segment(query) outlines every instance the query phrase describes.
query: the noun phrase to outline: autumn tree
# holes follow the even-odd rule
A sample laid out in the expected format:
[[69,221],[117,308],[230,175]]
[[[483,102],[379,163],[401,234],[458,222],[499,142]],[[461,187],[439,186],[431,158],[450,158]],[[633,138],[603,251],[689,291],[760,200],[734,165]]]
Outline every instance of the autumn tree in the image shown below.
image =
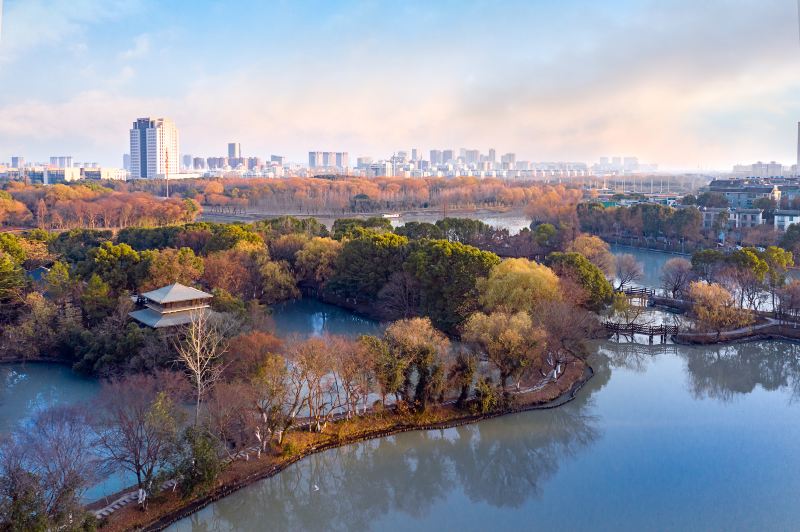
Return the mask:
[[179,249],[169,248],[161,250],[148,250],[141,253],[140,269],[139,278],[139,290],[143,292],[153,290],[177,282],[186,285],[192,285],[200,278],[203,272],[203,259],[195,255],[191,248],[183,247]]
[[325,286],[328,280],[334,275],[336,262],[342,249],[341,242],[325,237],[315,237],[304,244],[302,248],[296,254],[296,268],[300,279],[315,283],[320,286]]
[[721,285],[715,283],[691,282],[689,289],[689,297],[693,301],[692,312],[700,329],[717,332],[717,341],[721,336],[722,331],[746,326],[752,323],[752,316],[747,312],[737,307],[732,295]]
[[529,312],[536,306],[545,302],[560,300],[561,294],[558,276],[547,266],[522,258],[507,259],[492,268],[488,277],[478,282],[479,300],[482,307],[489,312],[500,310],[509,313],[522,312]]
[[612,278],[615,274],[616,262],[614,255],[611,253],[609,245],[597,236],[582,234],[572,241],[566,251],[579,253],[585,257],[602,271],[608,278]]
[[464,325],[463,339],[474,344],[486,354],[491,365],[499,372],[501,389],[506,393],[508,380],[513,379],[519,389],[520,382],[529,370],[542,367],[542,358],[546,345],[546,334],[544,330],[533,324],[531,317],[525,311],[512,314],[497,311],[489,315],[479,312],[472,315]]
[[[402,395],[406,401],[412,401],[424,410],[429,402],[439,402],[444,392],[446,366],[449,356],[449,341],[443,334],[435,329],[429,318],[412,318],[412,319],[396,321],[385,330],[385,340],[389,350],[406,363]],[[412,385],[415,389],[413,396],[411,392]]]

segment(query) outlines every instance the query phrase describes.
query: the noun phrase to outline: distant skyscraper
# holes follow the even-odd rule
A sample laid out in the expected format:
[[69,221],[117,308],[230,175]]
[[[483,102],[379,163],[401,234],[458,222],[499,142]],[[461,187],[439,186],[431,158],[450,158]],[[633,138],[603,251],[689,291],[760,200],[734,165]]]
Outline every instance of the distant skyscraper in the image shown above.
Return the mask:
[[72,156],[50,156],[50,166],[60,168],[72,168],[73,164]]
[[442,163],[449,163],[455,161],[454,152],[451,148],[450,150],[443,150],[442,153]]
[[429,158],[432,165],[437,165],[442,164],[443,160],[442,159],[442,151],[440,150],[430,150],[430,154]]
[[190,154],[184,154],[182,157],[182,167],[185,169],[191,169],[193,164],[193,156]]
[[503,163],[511,165],[515,165],[516,157],[517,156],[513,153],[507,153],[501,156],[501,163]]
[[123,166],[123,169],[128,170],[130,170],[131,158],[130,153],[125,153],[127,154],[123,154],[122,162]]
[[419,160],[418,156],[418,152],[417,148],[412,148],[412,153],[411,160],[413,161],[417,161]]
[[201,170],[205,169],[206,165],[206,160],[200,157],[195,157],[192,162],[192,166],[194,170]]
[[488,151],[488,161],[493,163],[496,162],[496,152],[494,148],[490,148]]
[[349,156],[348,152],[336,152],[336,167],[341,169],[345,169],[349,167]]
[[14,168],[21,168],[25,166],[25,161],[24,157],[20,156],[12,156],[11,159],[11,167]]
[[162,178],[168,174],[177,174],[179,170],[179,135],[174,123],[168,118],[138,118],[130,131],[130,145],[131,161],[130,170],[131,178]]
[[271,163],[275,163],[280,166],[283,166],[285,163],[285,158],[284,156],[276,155],[271,155],[270,159]]
[[241,159],[241,147],[240,143],[228,143],[228,159]]
[[309,168],[315,168],[323,166],[323,157],[322,152],[309,152],[308,164]]

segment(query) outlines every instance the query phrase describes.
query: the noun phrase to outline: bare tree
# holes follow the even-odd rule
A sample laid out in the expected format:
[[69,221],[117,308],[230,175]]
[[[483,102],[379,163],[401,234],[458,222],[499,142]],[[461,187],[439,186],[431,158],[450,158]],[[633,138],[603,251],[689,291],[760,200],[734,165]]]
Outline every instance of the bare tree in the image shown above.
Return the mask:
[[388,281],[381,289],[377,295],[386,318],[391,319],[405,319],[410,318],[418,314],[420,301],[420,289],[419,284],[415,277],[407,272],[404,271],[395,272],[389,277]]
[[170,389],[170,374],[160,374],[159,376],[133,375],[120,380],[113,380],[105,383],[96,401],[93,424],[96,436],[96,444],[108,469],[113,470],[125,469],[136,475],[138,488],[149,492],[156,472],[169,464],[174,455],[182,417],[182,413],[170,393],[164,390]]
[[672,258],[665,263],[662,269],[661,281],[663,289],[673,298],[683,297],[687,291],[690,283],[693,281],[695,276],[693,271],[691,262],[682,258]]
[[208,312],[194,312],[188,325],[175,345],[178,356],[178,362],[182,364],[194,390],[195,398],[195,415],[194,424],[197,425],[199,421],[201,404],[204,398],[219,380],[223,371],[222,357],[226,350],[226,337],[221,322]]
[[359,406],[362,406],[362,412],[366,412],[369,395],[375,386],[375,379],[368,349],[363,343],[341,337],[330,337],[329,348],[333,356],[334,369],[341,384],[342,396],[348,420],[354,415],[358,415]]
[[220,382],[213,389],[206,404],[207,416],[206,425],[210,434],[217,439],[227,454],[229,458],[233,459],[246,449],[256,440],[255,435],[257,429],[258,417],[255,408],[254,388],[242,382]]
[[5,441],[0,451],[0,509],[0,529],[38,529],[37,523],[43,523],[47,529],[59,529],[79,524],[84,512],[81,500],[85,492],[98,477],[98,456],[92,452],[92,435],[88,425],[86,413],[82,408],[67,406],[57,406],[38,413],[30,424],[20,428]]
[[300,370],[303,376],[303,382],[307,398],[307,404],[310,418],[312,422],[309,426],[321,433],[334,411],[341,406],[341,387],[339,379],[334,370],[333,361],[327,340],[319,338],[310,338],[304,341],[294,344],[291,348],[292,361]]
[[618,283],[618,290],[623,290],[627,284],[641,280],[643,276],[643,267],[641,263],[637,261],[633,255],[629,254],[623,254],[616,257],[616,276]]

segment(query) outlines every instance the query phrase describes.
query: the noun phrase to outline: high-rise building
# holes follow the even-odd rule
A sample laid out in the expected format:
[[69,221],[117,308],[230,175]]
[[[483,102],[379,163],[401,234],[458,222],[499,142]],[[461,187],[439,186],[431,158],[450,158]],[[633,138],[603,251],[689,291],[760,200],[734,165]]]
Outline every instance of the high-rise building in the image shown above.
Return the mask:
[[473,164],[478,163],[480,158],[480,154],[479,150],[465,150],[465,153],[464,157],[467,164]]
[[177,128],[172,120],[165,118],[138,118],[130,131],[130,145],[131,161],[130,168],[131,178],[162,178],[170,174],[179,174],[179,136]]
[[206,160],[200,157],[195,157],[194,159],[193,157],[192,165],[194,170],[204,170],[206,166]]
[[442,163],[446,164],[455,161],[454,152],[451,148],[450,150],[443,150],[442,153]]
[[323,162],[323,157],[322,152],[309,152],[308,163],[309,168],[314,168],[321,167]]
[[25,161],[24,157],[20,156],[12,156],[11,159],[11,167],[19,169],[25,166]]
[[437,165],[442,164],[443,161],[442,156],[442,151],[440,150],[430,150],[430,163],[433,165]]
[[512,166],[515,165],[516,157],[517,156],[513,153],[507,153],[501,156],[501,163],[512,165]]
[[228,159],[241,159],[241,147],[240,143],[228,143]]
[[71,168],[73,165],[73,160],[72,156],[50,156],[50,166],[58,168]]
[[496,163],[496,152],[494,148],[490,148],[488,151],[488,161],[492,163]]
[[285,156],[275,155],[271,155],[270,160],[271,163],[274,163],[282,167],[285,163]]
[[412,148],[412,151],[411,160],[415,162],[419,160],[418,155],[418,149],[416,148]]
[[349,167],[349,156],[348,152],[337,152],[336,154],[335,163],[336,167],[341,169],[345,169]]
[[125,153],[127,154],[123,154],[123,169],[127,171],[130,171],[131,157],[129,153]]
[[182,167],[185,169],[191,169],[193,165],[193,156],[190,154],[184,154],[182,157]]

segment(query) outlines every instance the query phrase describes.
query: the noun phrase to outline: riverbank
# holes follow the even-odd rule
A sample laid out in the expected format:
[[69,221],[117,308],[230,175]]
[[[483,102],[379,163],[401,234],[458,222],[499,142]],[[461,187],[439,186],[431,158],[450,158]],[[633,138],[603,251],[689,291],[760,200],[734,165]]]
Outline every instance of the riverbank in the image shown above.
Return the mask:
[[446,429],[497,417],[530,410],[555,408],[572,400],[580,389],[594,375],[591,367],[583,361],[573,360],[566,364],[564,371],[558,379],[535,391],[516,396],[517,404],[512,408],[486,414],[472,414],[449,405],[430,408],[423,413],[374,413],[363,417],[331,423],[324,433],[292,431],[284,439],[282,451],[262,455],[262,459],[239,460],[230,464],[207,493],[184,500],[176,492],[163,493],[151,500],[147,511],[142,511],[134,504],[127,505],[114,512],[101,523],[102,529],[112,531],[135,530],[162,530],[171,524],[246,486],[275,475],[308,456],[338,447],[376,438],[382,438],[405,432]]

